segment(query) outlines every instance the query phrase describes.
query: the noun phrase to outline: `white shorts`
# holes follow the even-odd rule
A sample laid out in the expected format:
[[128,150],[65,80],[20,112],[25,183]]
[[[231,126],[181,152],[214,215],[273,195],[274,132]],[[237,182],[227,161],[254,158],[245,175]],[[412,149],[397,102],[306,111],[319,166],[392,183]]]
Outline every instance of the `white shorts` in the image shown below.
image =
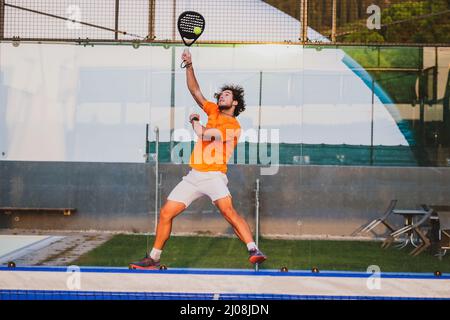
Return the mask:
[[170,200],[184,203],[187,207],[195,200],[206,194],[213,202],[217,200],[231,195],[227,187],[228,181],[226,174],[219,171],[213,171],[203,172],[192,169],[187,175],[183,177],[181,182],[179,182],[171,192],[167,199]]

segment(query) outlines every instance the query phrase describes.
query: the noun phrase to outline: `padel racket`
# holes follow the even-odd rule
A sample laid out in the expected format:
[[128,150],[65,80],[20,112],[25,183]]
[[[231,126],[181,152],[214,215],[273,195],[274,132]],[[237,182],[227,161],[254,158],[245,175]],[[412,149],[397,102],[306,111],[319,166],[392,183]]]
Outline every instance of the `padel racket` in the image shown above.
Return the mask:
[[[190,47],[201,35],[204,31],[205,25],[205,19],[200,13],[192,11],[186,11],[181,13],[178,19],[177,26],[182,40],[187,47]],[[181,69],[186,67],[184,60],[181,64]]]

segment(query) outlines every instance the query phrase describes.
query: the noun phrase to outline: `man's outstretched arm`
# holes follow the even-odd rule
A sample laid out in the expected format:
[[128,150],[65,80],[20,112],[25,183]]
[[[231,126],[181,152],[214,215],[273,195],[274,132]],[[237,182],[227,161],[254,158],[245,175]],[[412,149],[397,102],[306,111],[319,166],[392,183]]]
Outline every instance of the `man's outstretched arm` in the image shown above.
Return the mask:
[[192,63],[192,58],[190,53],[188,50],[184,50],[182,56],[182,60],[185,61],[186,67],[186,73],[187,85],[190,92],[194,99],[200,107],[201,108],[203,108],[203,104],[207,101],[206,100],[202,94],[198,83],[195,76],[194,69]]

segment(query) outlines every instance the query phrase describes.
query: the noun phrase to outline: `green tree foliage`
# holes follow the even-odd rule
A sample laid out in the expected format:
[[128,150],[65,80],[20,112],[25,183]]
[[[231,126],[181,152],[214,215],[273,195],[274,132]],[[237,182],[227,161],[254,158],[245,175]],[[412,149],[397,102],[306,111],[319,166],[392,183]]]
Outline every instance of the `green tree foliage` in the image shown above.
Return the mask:
[[[336,39],[341,42],[374,43],[450,43],[450,11],[450,0],[338,0],[336,4],[337,34],[343,34]],[[308,25],[326,36],[331,36],[332,8],[332,0],[308,0]],[[297,19],[300,19],[300,0],[264,0],[269,4]],[[382,10],[382,23],[384,27],[380,30],[367,30],[366,21],[369,16],[366,11],[371,4],[377,4]]]
[[409,1],[391,5],[382,11],[381,22],[383,26],[381,30],[375,30],[373,31],[366,29],[344,36],[339,40],[344,42],[381,43],[385,42],[394,43],[450,43],[450,5],[450,1],[446,0],[426,0],[422,1]]

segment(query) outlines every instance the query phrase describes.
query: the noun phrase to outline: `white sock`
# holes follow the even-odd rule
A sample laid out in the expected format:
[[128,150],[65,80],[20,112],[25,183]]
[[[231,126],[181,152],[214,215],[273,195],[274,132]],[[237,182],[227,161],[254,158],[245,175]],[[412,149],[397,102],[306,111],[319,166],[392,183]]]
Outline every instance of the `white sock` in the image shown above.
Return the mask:
[[160,259],[160,255],[161,257],[162,250],[158,250],[160,249],[153,248],[150,253],[150,258],[151,258],[155,261],[159,261]]
[[258,249],[255,242],[251,242],[247,243],[247,245],[248,251],[256,249]]

